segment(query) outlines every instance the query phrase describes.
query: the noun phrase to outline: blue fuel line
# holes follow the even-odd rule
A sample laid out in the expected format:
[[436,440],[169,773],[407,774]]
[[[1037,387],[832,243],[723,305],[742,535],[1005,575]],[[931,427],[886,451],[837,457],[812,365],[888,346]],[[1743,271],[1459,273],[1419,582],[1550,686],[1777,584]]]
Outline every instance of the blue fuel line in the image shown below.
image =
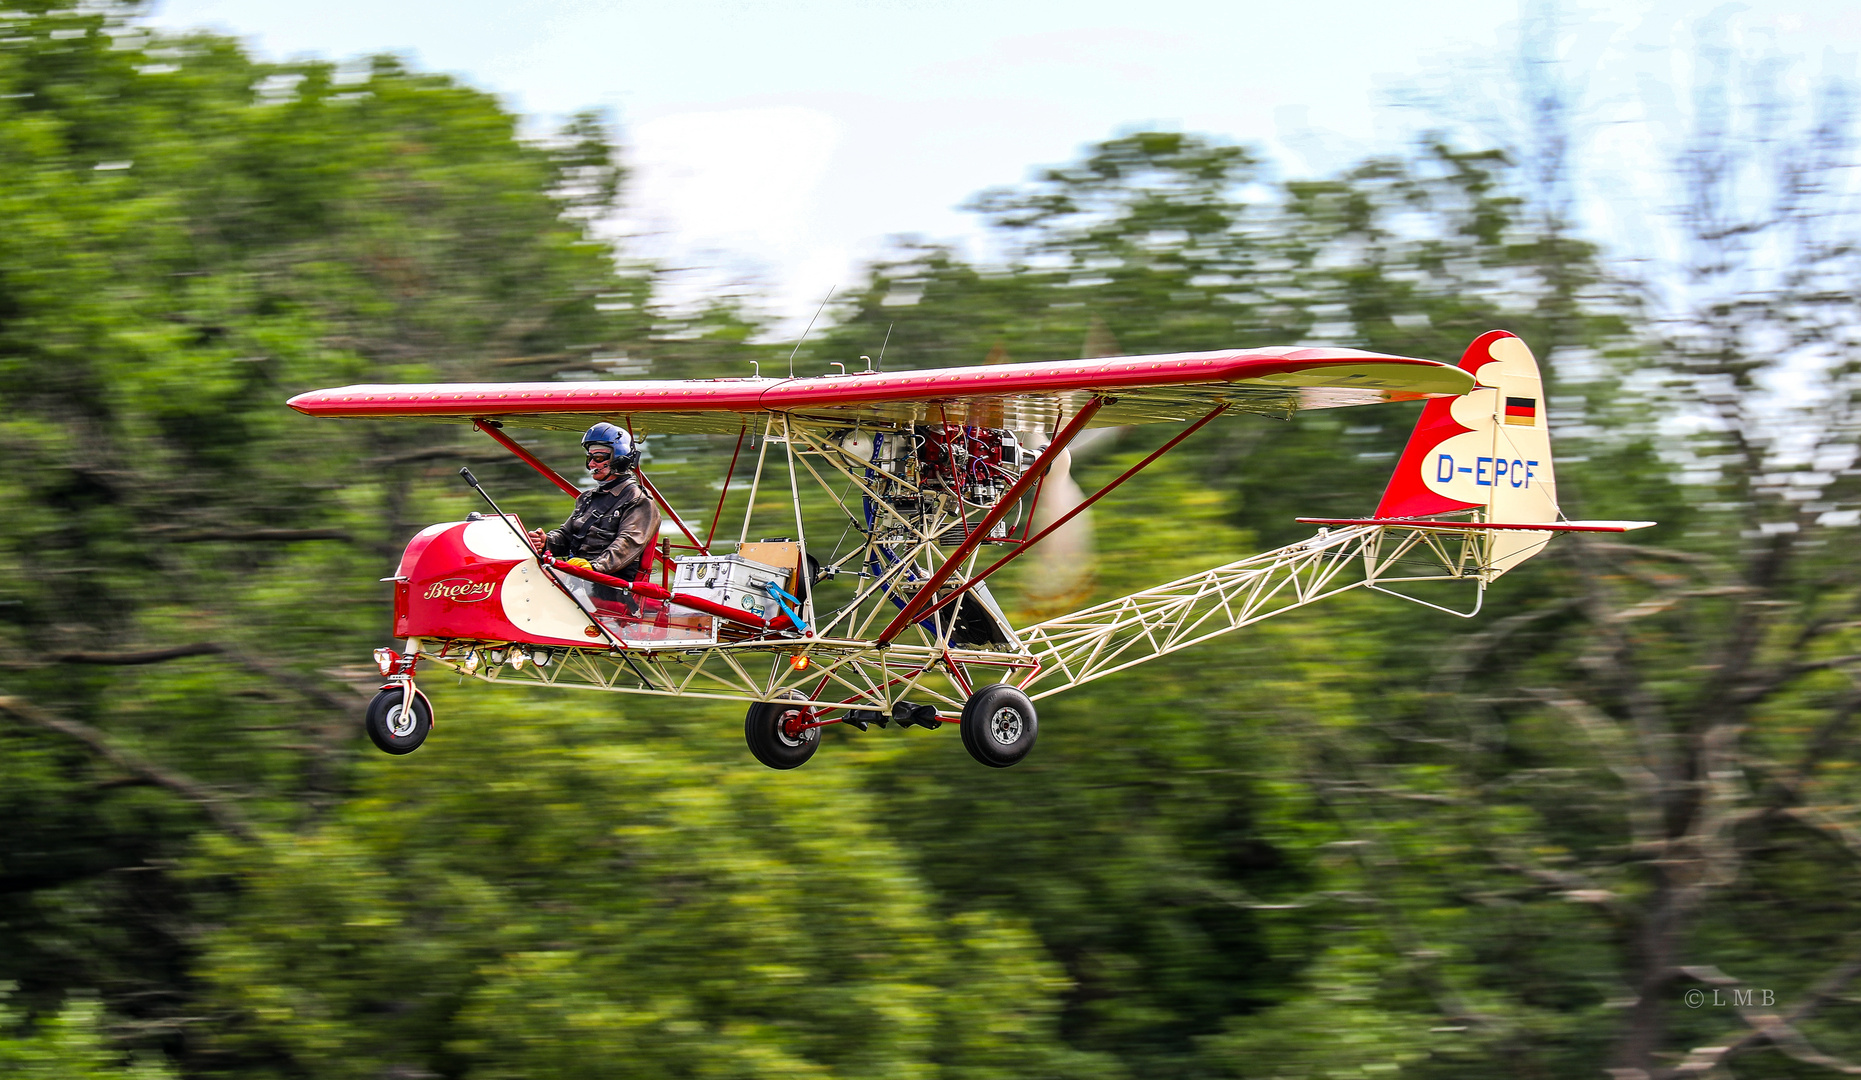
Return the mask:
[[808,633],[808,627],[796,609],[790,606],[791,602],[798,607],[801,603],[798,598],[791,595],[771,581],[764,584],[764,591],[775,601],[799,632]]

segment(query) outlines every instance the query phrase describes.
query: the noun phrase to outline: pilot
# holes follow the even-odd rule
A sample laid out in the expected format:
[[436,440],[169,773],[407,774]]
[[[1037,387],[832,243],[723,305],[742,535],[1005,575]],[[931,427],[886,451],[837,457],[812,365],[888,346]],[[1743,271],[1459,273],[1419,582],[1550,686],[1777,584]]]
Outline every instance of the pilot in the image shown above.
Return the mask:
[[636,579],[644,552],[657,539],[662,516],[634,470],[640,456],[629,434],[612,423],[600,422],[591,427],[582,439],[587,465],[597,487],[580,494],[566,522],[554,531],[533,530],[527,535],[534,549],[562,558],[584,561],[593,571],[629,580]]

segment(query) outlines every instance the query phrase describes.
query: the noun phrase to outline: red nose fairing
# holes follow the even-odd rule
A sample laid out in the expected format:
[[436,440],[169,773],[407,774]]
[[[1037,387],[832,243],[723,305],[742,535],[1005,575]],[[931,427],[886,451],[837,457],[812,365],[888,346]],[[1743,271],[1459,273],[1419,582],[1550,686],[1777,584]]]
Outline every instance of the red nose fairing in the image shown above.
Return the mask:
[[616,599],[597,598],[587,584],[572,578],[563,585],[555,583],[516,534],[521,531],[494,517],[437,524],[424,529],[407,545],[395,577],[395,636],[405,638],[605,647],[617,642],[628,648],[655,649],[710,644],[717,640],[716,617],[665,600],[644,596]]

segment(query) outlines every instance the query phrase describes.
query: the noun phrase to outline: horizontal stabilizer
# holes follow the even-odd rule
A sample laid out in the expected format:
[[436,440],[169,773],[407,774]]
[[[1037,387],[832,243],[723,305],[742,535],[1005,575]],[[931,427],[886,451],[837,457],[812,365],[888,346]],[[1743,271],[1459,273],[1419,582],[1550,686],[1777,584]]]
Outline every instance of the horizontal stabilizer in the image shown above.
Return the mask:
[[1398,518],[1375,518],[1337,519],[1300,517],[1296,520],[1302,523],[1343,526],[1371,525],[1439,530],[1469,531],[1502,530],[1545,532],[1601,532],[1620,533],[1649,527],[1658,523],[1651,521],[1615,520],[1564,521],[1544,523],[1499,523],[1464,521],[1444,521]]

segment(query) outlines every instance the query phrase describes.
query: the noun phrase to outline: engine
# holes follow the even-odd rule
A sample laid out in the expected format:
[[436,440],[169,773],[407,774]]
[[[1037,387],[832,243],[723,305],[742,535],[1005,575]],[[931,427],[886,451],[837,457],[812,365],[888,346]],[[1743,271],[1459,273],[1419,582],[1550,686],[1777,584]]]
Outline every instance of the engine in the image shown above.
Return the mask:
[[[975,519],[997,504],[1033,459],[1012,430],[944,423],[878,431],[860,429],[842,433],[838,444],[850,455],[868,464],[867,475],[878,498],[904,519],[921,528],[942,523],[944,543],[958,543],[963,536],[962,519]],[[867,498],[868,527],[882,533],[895,522],[877,511],[871,496]],[[991,539],[1004,539],[1011,525],[1005,520],[992,531]]]

